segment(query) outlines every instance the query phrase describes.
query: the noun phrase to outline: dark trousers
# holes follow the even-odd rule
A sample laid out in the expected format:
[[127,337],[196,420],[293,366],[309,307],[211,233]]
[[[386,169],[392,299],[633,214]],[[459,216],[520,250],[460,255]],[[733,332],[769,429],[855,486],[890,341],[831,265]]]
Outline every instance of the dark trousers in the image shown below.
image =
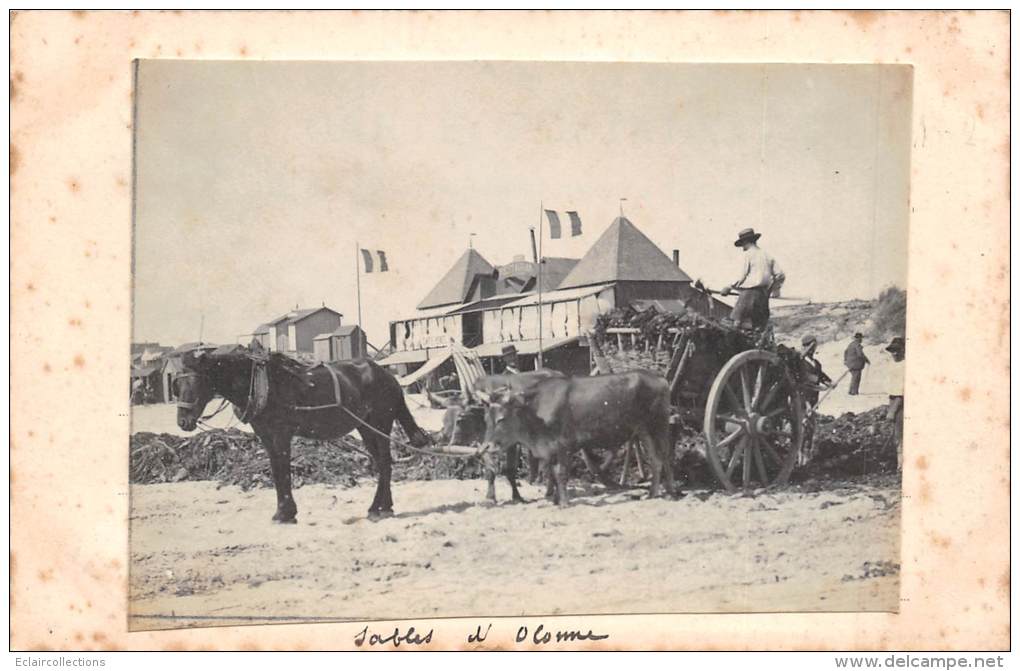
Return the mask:
[[890,396],[890,402],[887,411],[887,418],[893,422],[894,432],[893,439],[896,443],[897,449],[897,462],[898,470],[902,470],[903,454],[902,456],[903,440],[903,396]]
[[857,370],[850,369],[851,378],[849,390],[849,395],[859,395],[859,387],[862,375],[862,369],[855,369]]
[[730,319],[740,328],[764,329],[767,324],[770,316],[768,290],[764,287],[740,290],[737,301],[731,313]]

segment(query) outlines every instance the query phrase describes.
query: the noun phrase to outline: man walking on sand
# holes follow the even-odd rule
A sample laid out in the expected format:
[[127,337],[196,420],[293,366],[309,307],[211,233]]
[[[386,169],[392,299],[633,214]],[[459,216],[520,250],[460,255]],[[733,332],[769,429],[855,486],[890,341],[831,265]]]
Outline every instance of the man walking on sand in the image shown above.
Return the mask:
[[858,395],[862,372],[866,365],[870,365],[870,361],[864,353],[862,344],[863,336],[860,332],[854,334],[853,339],[844,352],[844,364],[851,374],[851,379],[849,391],[849,395]]
[[769,296],[777,294],[785,280],[785,274],[773,257],[757,245],[757,241],[761,236],[751,228],[741,230],[734,244],[745,252],[741,276],[736,282],[722,289],[721,294],[728,295],[734,291],[739,291],[738,300],[731,313],[730,319],[737,327],[747,329],[764,329],[770,317]]

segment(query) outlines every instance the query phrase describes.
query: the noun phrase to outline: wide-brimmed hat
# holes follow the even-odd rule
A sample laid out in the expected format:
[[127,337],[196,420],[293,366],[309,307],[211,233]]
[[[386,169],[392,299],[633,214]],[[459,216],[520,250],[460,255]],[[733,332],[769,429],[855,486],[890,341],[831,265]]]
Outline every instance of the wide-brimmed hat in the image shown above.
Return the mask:
[[515,356],[518,354],[517,350],[515,346],[511,344],[512,345],[507,345],[503,346],[502,351],[502,356]]
[[753,228],[748,228],[740,231],[737,240],[734,242],[734,246],[740,246],[743,244],[750,242],[756,242],[761,236],[761,234],[756,234]]
[[803,347],[807,347],[813,344],[817,344],[817,338],[813,335],[806,335],[802,338],[801,343]]
[[893,337],[889,345],[885,349],[890,352],[901,352],[905,351],[905,343],[904,338],[900,337]]
[[863,334],[859,332],[856,332],[853,337],[855,339],[863,339]]

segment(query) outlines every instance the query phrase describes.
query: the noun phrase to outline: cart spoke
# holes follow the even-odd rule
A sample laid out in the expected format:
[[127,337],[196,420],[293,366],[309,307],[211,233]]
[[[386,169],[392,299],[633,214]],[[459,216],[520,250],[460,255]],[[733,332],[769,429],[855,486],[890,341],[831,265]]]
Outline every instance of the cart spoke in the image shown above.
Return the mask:
[[749,381],[746,368],[740,368],[739,371],[742,395],[745,409],[749,411],[753,408]]
[[769,478],[766,471],[764,460],[762,455],[762,451],[760,448],[764,441],[760,439],[756,439],[756,445],[754,452],[755,461],[758,468],[762,486],[765,487],[769,485]]
[[742,438],[730,457],[729,463],[726,470],[727,479],[731,477],[737,464],[738,456],[740,456],[747,441],[747,436],[742,437]]
[[742,481],[745,489],[749,488],[751,481],[751,470],[752,462],[751,453],[753,449],[753,439],[750,438],[744,442],[744,453],[742,459]]
[[759,407],[763,410],[767,409],[771,404],[776,393],[782,385],[783,381],[781,378],[775,382],[768,390],[765,394],[759,405]]
[[716,447],[717,449],[726,447],[740,436],[744,431],[744,427],[741,426],[733,432],[729,434],[718,443]]
[[752,411],[757,405],[760,400],[765,378],[765,372],[766,364],[762,362],[758,367],[756,375],[751,404]]
[[784,404],[778,407],[766,413],[765,412],[765,417],[769,418],[773,418],[782,414],[788,410]]

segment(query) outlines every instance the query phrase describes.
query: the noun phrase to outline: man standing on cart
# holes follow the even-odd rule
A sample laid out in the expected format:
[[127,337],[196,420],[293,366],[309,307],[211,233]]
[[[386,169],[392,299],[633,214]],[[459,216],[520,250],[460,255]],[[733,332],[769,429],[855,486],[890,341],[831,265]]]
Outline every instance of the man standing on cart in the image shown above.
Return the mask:
[[747,329],[763,329],[768,323],[770,315],[769,304],[769,297],[777,294],[785,280],[785,274],[772,256],[757,245],[757,241],[761,236],[751,228],[741,230],[734,245],[741,248],[744,252],[743,266],[740,278],[732,284],[723,288],[721,295],[728,295],[734,291],[739,291],[739,296],[729,318],[737,327]]

